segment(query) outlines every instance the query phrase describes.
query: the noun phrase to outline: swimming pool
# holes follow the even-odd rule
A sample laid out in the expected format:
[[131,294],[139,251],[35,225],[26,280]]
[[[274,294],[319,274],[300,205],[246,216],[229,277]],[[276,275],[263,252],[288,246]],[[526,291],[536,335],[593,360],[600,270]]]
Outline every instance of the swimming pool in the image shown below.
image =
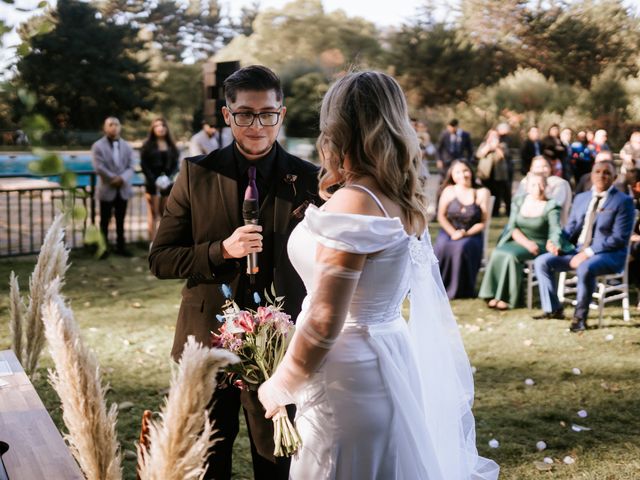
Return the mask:
[[[28,170],[28,164],[33,161],[38,160],[37,156],[30,153],[0,153],[0,175],[30,176],[34,175]],[[93,171],[91,152],[79,152],[75,153],[63,152],[57,153],[62,157],[64,164],[67,169],[75,172],[85,171]],[[87,186],[90,182],[90,175],[78,175],[77,180],[78,186]],[[144,176],[139,172],[133,179],[133,184],[144,184]],[[134,167],[137,171],[139,164],[139,159],[137,155],[134,155]],[[59,180],[58,176],[42,177],[55,182]]]

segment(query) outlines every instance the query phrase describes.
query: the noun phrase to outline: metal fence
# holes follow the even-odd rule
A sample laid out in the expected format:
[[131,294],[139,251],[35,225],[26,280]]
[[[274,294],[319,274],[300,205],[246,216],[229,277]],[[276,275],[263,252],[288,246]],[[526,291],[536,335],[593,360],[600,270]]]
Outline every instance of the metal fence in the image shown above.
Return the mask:
[[[92,224],[98,226],[100,221],[98,203],[94,199],[96,176],[94,171],[84,171],[76,174],[90,176],[89,185],[72,189],[64,189],[52,182],[47,182],[38,177],[22,174],[18,175],[0,174],[0,257],[33,254],[38,253],[47,231],[55,216],[61,209],[63,205],[82,207],[88,212],[83,221],[73,219],[66,229],[66,242],[69,247],[74,248],[83,246],[87,226]],[[125,238],[128,243],[148,240],[147,225],[147,208],[144,196],[144,184],[133,184],[134,196],[129,200],[125,222]],[[112,217],[109,233],[109,243],[115,243],[115,222]],[[2,185],[1,179],[31,179],[31,181],[17,182]],[[41,179],[35,183],[33,179]]]

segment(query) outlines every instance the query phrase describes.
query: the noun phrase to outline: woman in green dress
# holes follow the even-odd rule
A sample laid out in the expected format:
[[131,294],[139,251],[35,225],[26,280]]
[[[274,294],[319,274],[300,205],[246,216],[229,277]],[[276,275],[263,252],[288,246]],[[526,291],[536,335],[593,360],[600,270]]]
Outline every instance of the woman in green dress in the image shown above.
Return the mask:
[[492,254],[482,282],[479,297],[488,300],[488,306],[502,311],[520,305],[523,276],[523,268],[526,262],[547,251],[569,251],[572,247],[562,235],[560,223],[560,215],[561,207],[552,199],[547,199],[545,195],[546,179],[542,176],[529,174],[527,178],[527,193],[513,199],[510,218],[505,231]]

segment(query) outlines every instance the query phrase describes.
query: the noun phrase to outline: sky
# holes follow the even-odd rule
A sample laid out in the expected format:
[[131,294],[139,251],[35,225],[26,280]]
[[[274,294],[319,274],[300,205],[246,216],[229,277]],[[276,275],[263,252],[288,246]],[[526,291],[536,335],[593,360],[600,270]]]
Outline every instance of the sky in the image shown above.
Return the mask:
[[[360,16],[382,27],[399,25],[408,21],[415,15],[418,7],[424,4],[424,0],[393,0],[393,8],[389,2],[370,0],[322,0],[326,12],[338,9],[344,10],[348,16]],[[14,0],[14,5],[12,6],[0,1],[0,18],[10,26],[17,26],[38,10],[33,10],[41,0]],[[18,43],[19,39],[15,30],[3,37],[3,44],[0,50],[0,79],[3,71],[15,55],[15,49],[10,48]],[[234,18],[239,15],[242,7],[252,5],[255,0],[219,0],[225,14],[229,12]],[[259,0],[261,9],[272,8],[282,8],[289,0]],[[31,10],[31,13],[21,12],[16,9]],[[49,4],[55,4],[57,0],[49,0]]]

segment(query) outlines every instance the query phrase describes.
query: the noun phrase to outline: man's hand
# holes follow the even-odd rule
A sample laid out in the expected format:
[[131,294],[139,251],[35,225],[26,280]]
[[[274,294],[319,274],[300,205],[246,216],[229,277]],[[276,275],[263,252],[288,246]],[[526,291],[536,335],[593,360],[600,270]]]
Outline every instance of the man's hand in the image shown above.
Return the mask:
[[548,252],[554,255],[554,256],[558,256],[560,251],[558,247],[554,245],[554,243],[550,240],[549,239],[546,243],[546,248],[547,252]]
[[585,252],[579,252],[579,253],[575,255],[571,258],[569,266],[573,269],[577,269],[580,264],[589,258]]
[[123,180],[120,176],[115,176],[117,177],[112,178],[109,185],[115,188],[119,188],[123,185],[124,181]]
[[246,256],[251,253],[262,251],[262,235],[258,232],[262,232],[262,226],[258,225],[246,225],[237,228],[231,236],[222,242],[223,256],[225,259],[234,258],[241,258]]

